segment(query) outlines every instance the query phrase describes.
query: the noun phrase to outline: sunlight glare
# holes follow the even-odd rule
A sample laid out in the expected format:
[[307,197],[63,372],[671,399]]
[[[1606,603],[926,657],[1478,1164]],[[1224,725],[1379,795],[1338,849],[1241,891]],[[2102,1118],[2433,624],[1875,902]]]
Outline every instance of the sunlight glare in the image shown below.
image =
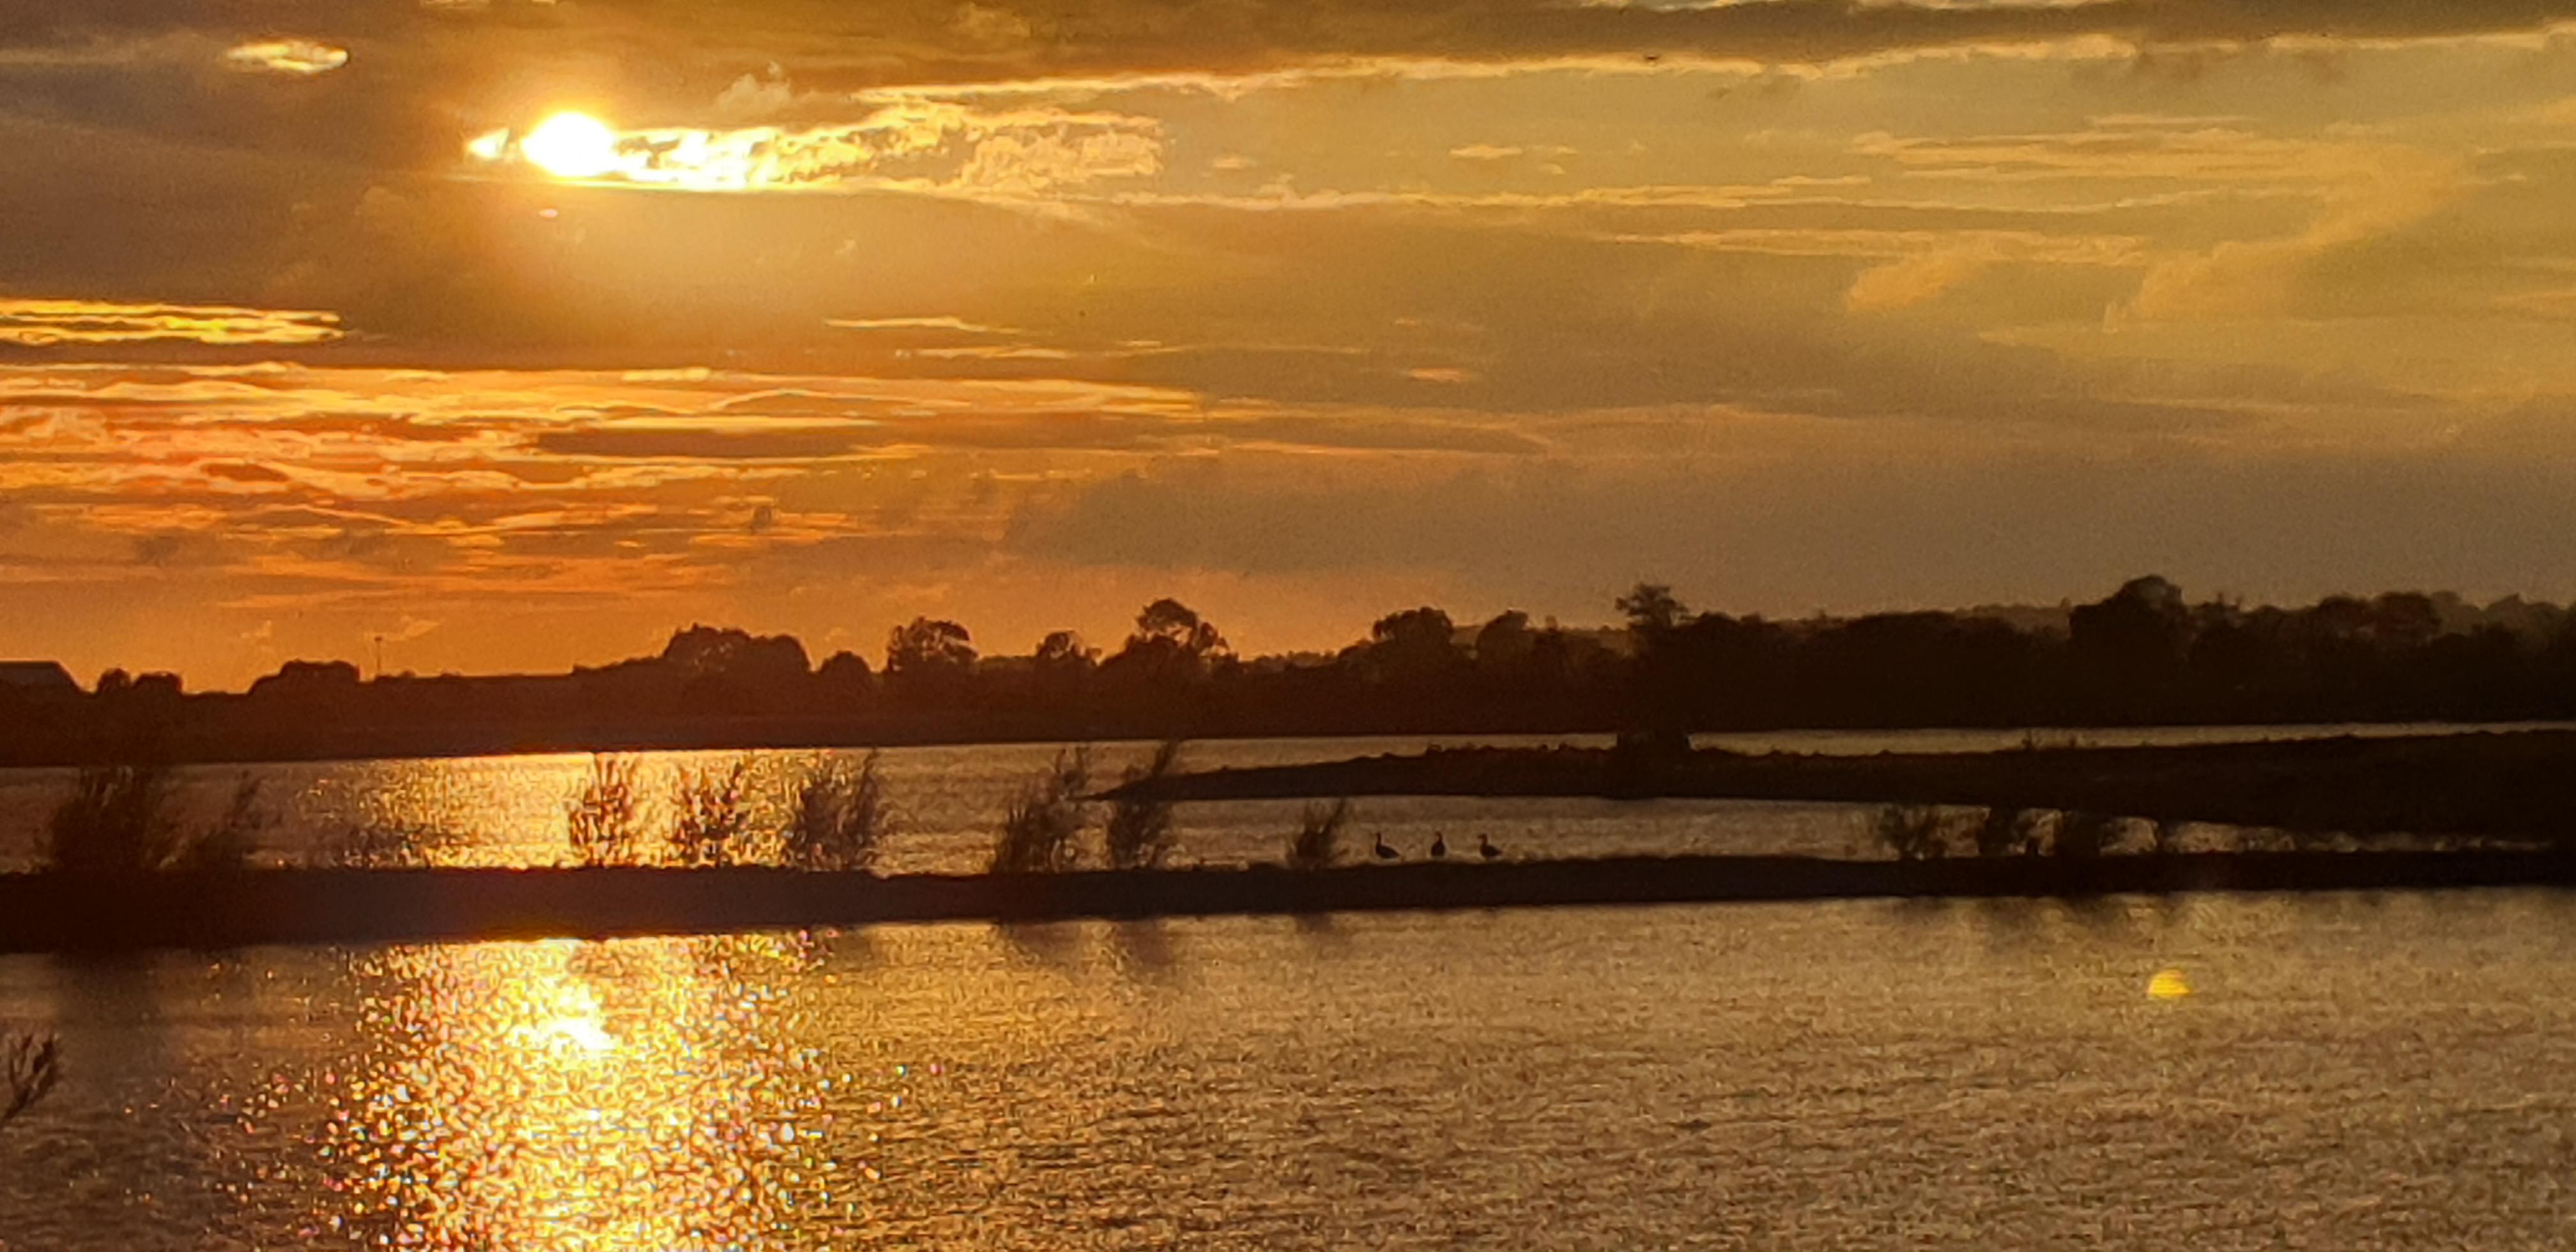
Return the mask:
[[574,179],[598,177],[618,167],[618,132],[600,120],[578,112],[562,112],[549,117],[520,141],[520,153],[529,161],[555,177]]

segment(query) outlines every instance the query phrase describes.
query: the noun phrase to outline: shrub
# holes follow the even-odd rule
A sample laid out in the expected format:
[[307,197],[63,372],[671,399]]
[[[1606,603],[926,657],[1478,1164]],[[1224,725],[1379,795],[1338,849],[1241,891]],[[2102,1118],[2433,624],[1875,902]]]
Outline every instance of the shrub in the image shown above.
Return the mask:
[[276,824],[277,816],[262,803],[262,783],[248,774],[239,777],[225,809],[215,824],[184,843],[170,862],[172,868],[197,871],[238,868],[246,864],[265,833]]
[[568,807],[568,838],[575,861],[586,866],[634,864],[641,858],[640,804],[633,759],[594,753],[584,787]]
[[1089,752],[1087,747],[1060,752],[1046,773],[1024,785],[1007,810],[1003,825],[997,836],[989,868],[992,873],[1053,872],[1072,868],[1078,851],[1077,840],[1088,816],[1081,798],[1089,779]]
[[1978,857],[1995,858],[2035,852],[2037,847],[2037,831],[2034,816],[2030,811],[1996,806],[1987,810],[1973,834]]
[[1943,815],[1936,807],[1921,805],[1889,805],[1880,810],[1872,822],[1873,837],[1902,861],[1937,859],[1946,854]]
[[880,754],[872,751],[858,764],[839,758],[820,764],[801,782],[794,811],[783,837],[785,859],[790,865],[811,870],[859,870],[871,867],[879,845],[891,824],[879,767]]
[[[1121,870],[1160,866],[1174,844],[1173,803],[1166,798],[1122,794],[1111,800],[1111,809],[1103,832],[1108,864]],[[1177,772],[1185,741],[1174,739],[1161,744],[1147,764],[1127,767],[1122,776],[1123,787],[1129,790],[1159,782]]]
[[2102,856],[2124,828],[2120,818],[2090,812],[2072,811],[2060,813],[2053,848],[2054,855],[2065,857],[2088,858]]
[[53,1037],[10,1031],[0,1033],[0,1123],[6,1123],[30,1108],[50,1091],[59,1078],[58,1044]]
[[51,869],[79,873],[127,873],[169,870],[200,871],[236,868],[245,863],[260,835],[274,821],[259,803],[260,783],[246,776],[242,778],[224,815],[212,827],[193,831],[181,819],[175,806],[176,774],[169,766],[157,763],[125,763],[82,768],[70,794],[50,816],[44,862]]
[[748,861],[747,836],[751,817],[746,808],[750,763],[748,757],[739,757],[725,771],[683,771],[674,796],[676,815],[671,838],[673,858],[680,866],[696,868],[727,866]]
[[1317,870],[1327,868],[1336,860],[1340,836],[1351,815],[1351,801],[1345,797],[1337,799],[1329,806],[1318,803],[1309,804],[1302,814],[1299,828],[1291,837],[1286,861],[1291,868],[1301,870]]

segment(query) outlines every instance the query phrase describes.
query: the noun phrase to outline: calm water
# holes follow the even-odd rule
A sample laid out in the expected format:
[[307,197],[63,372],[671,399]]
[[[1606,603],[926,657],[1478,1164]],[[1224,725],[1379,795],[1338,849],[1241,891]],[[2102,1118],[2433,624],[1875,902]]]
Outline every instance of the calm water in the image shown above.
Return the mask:
[[0,1014],[60,1031],[71,1071],[51,1101],[0,1131],[0,1241],[15,1252],[376,1246],[463,1250],[1294,1247],[1633,1249],[1693,1247],[2562,1248],[2576,1237],[2576,898],[2542,892],[2105,902],[1860,903],[1040,926],[935,926],[799,936],[290,950],[100,962],[0,957]]
[[[434,863],[490,866],[551,865],[567,859],[566,810],[591,768],[585,755],[204,767],[185,771],[185,800],[201,819],[212,819],[245,773],[262,781],[264,798],[280,818],[258,855],[273,864],[306,861],[356,827],[376,826],[435,832]],[[1874,855],[1863,828],[1870,809],[1844,805],[1705,801],[1501,800],[1398,796],[1362,800],[1347,845],[1364,853],[1372,832],[1417,855],[1439,832],[1468,847],[1483,832],[1517,857],[1726,852]],[[970,872],[982,868],[1003,810],[1018,785],[1046,768],[1058,749],[1050,744],[891,748],[881,759],[898,826],[880,864],[895,872]],[[1230,864],[1277,861],[1304,805],[1296,800],[1189,804],[1178,811],[1180,863]],[[1562,743],[1601,746],[1603,736],[1209,740],[1189,747],[1188,768],[1303,763],[1445,745]],[[1699,744],[1755,752],[1984,751],[2020,746],[2022,731],[1809,732],[1699,737]],[[33,864],[45,821],[71,784],[70,770],[0,770],[0,870]],[[2110,745],[2472,730],[2461,726],[2343,726],[2339,727],[2194,727],[2040,732],[2041,742]],[[818,760],[841,753],[752,752],[752,803],[760,829],[782,826],[798,778]],[[637,756],[648,824],[668,826],[668,796],[686,771],[715,771],[736,759],[733,753],[648,753]],[[1151,744],[1112,743],[1095,748],[1095,778],[1105,783],[1151,754]]]

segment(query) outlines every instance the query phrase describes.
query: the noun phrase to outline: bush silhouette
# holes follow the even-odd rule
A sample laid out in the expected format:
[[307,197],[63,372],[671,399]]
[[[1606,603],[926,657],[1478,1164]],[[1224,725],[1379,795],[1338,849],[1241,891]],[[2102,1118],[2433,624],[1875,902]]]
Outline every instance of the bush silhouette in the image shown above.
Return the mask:
[[994,873],[1053,873],[1075,867],[1079,835],[1087,820],[1086,807],[1080,798],[1088,787],[1090,764],[1088,747],[1059,751],[1052,765],[1040,776],[1024,785],[1009,805],[987,868]]
[[[1104,829],[1104,845],[1110,867],[1122,869],[1149,868],[1160,865],[1174,845],[1173,802],[1156,797],[1122,794],[1111,800],[1111,810]],[[1122,773],[1122,785],[1129,790],[1167,778],[1178,771],[1184,743],[1176,739],[1163,742],[1145,765],[1131,766]]]
[[803,780],[783,841],[784,860],[792,867],[813,870],[862,870],[872,868],[879,846],[891,825],[878,752],[872,751],[857,764],[841,758],[819,765]]

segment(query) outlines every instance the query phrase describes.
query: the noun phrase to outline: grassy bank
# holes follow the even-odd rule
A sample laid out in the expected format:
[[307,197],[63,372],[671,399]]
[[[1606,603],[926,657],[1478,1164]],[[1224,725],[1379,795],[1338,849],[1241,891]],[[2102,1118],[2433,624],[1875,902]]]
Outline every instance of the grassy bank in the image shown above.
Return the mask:
[[1279,868],[1103,871],[965,876],[880,876],[858,872],[812,873],[767,868],[492,870],[273,870],[94,878],[42,875],[0,876],[0,951],[223,948],[275,943],[380,942],[701,933],[900,922],[1264,914],[1930,896],[2066,896],[2220,890],[2287,891],[2576,885],[2576,856],[2553,852],[2246,854],[1878,862],[1781,857],[1692,857],[1405,865],[1300,871]]
[[1938,805],[2098,813],[2137,819],[2356,834],[2409,834],[2550,843],[2576,829],[2576,733],[2555,731],[2126,748],[2041,748],[2006,752],[1837,756],[1701,751],[1667,757],[1591,749],[1460,749],[1309,765],[1208,771],[1146,783],[1152,794],[1171,800],[1314,798],[1381,795],[1670,797]]

